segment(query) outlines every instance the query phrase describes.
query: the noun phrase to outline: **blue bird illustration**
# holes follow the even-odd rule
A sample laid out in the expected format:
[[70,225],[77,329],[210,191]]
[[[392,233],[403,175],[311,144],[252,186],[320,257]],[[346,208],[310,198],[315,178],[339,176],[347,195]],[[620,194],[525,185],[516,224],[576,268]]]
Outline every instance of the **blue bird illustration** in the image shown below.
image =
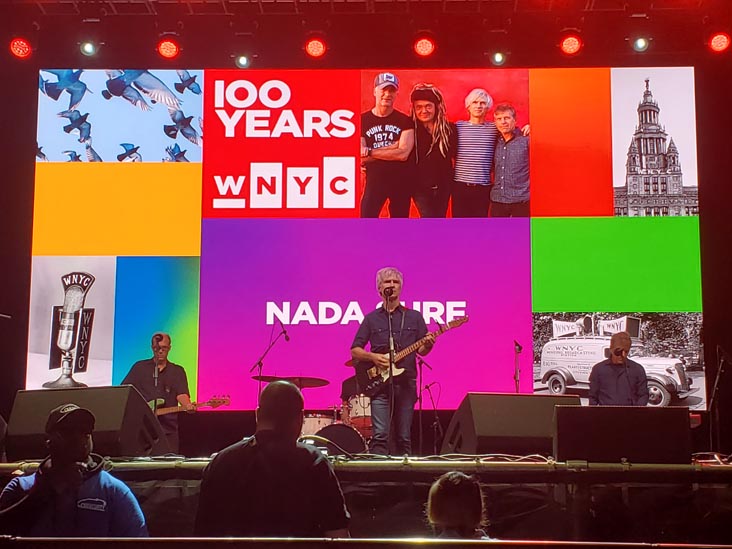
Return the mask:
[[70,111],[76,109],[87,91],[89,91],[85,83],[80,80],[83,69],[75,71],[71,70],[47,70],[44,72],[49,72],[53,74],[58,78],[58,82],[43,81],[39,74],[39,85],[43,86],[42,91],[55,100],[58,100],[62,92],[65,91],[70,94],[70,100],[68,110]]
[[46,162],[48,161],[48,158],[42,150],[42,146],[39,146],[37,143],[36,158],[39,160]]
[[92,148],[91,137],[85,144],[86,155],[88,162],[103,162],[103,161],[99,154]]
[[115,96],[121,97],[129,102],[143,111],[150,111],[151,107],[144,99],[138,90],[130,85],[125,83],[122,77],[124,72],[120,70],[107,70],[106,73],[108,77],[106,84],[107,89],[101,92],[103,97],[108,100]]
[[178,93],[183,94],[186,89],[189,89],[193,94],[200,95],[202,92],[200,86],[196,81],[197,76],[191,76],[187,70],[176,70],[177,74],[179,77],[181,82],[173,84],[175,88]]
[[165,134],[172,139],[176,139],[178,132],[191,142],[200,146],[202,142],[202,138],[199,136],[197,131],[191,126],[192,116],[186,117],[182,110],[169,109],[170,116],[174,124],[170,125],[164,125],[163,128]]
[[177,142],[173,147],[169,146],[165,149],[166,153],[168,154],[168,158],[164,158],[162,162],[190,162],[185,156],[187,150],[181,150]]
[[80,155],[75,152],[76,151],[67,150],[66,151],[62,151],[62,153],[67,155],[70,159],[66,162],[81,162],[81,160]]
[[67,134],[74,130],[79,130],[79,142],[82,143],[90,139],[91,129],[91,125],[87,120],[89,113],[83,114],[82,116],[78,110],[73,110],[69,111],[64,111],[58,114],[58,116],[69,119],[70,123],[62,128]]
[[141,162],[142,158],[138,151],[139,147],[129,143],[121,143],[120,146],[124,148],[124,152],[117,155],[118,161],[123,162]]
[[146,70],[125,70],[121,71],[107,71],[109,79],[106,81],[107,93],[102,94],[107,100],[114,96],[120,96],[124,97],[134,104],[136,103],[127,98],[125,94],[130,94],[127,88],[136,89],[151,100],[152,103],[161,103],[170,108],[180,109],[180,101],[170,89],[159,79]]

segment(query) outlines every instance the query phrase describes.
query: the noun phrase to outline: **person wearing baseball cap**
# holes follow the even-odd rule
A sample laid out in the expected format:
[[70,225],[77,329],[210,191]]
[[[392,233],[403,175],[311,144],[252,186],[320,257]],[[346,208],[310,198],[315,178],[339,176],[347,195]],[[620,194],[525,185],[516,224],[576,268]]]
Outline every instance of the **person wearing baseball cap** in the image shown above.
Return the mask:
[[394,105],[399,89],[399,79],[394,73],[383,72],[376,75],[373,86],[374,108],[361,114],[361,162],[366,174],[366,183],[360,207],[361,217],[377,218],[387,200],[390,217],[408,217],[411,199],[412,162],[409,162],[414,148],[414,127],[411,119],[405,114],[394,109]]
[[62,405],[50,411],[45,428],[49,455],[38,467],[36,473],[11,480],[0,495],[0,534],[35,537],[144,537],[148,535],[144,516],[138,503],[131,491],[124,483],[103,470],[104,459],[93,452],[92,434],[96,421],[93,412],[72,403]]

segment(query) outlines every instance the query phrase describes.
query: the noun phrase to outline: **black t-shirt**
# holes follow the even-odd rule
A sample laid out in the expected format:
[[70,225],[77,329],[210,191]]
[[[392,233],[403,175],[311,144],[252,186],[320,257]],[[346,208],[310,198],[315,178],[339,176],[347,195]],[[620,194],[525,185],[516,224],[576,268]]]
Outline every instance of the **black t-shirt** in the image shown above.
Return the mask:
[[[164,399],[164,404],[157,407],[169,407],[178,405],[177,396],[183,394],[189,394],[186,372],[181,366],[168,362],[166,367],[159,373],[156,388],[154,375],[155,363],[153,359],[137,361],[132,367],[121,384],[129,384],[134,386],[148,402],[158,398]],[[158,417],[165,433],[167,434],[177,432],[178,422],[177,414],[172,413]]]
[[432,136],[422,124],[418,122],[415,134],[415,159],[417,168],[416,179],[418,187],[428,189],[435,189],[451,184],[454,178],[453,162],[457,151],[457,131],[454,124],[450,123],[450,133],[448,139],[448,147],[444,156],[438,144],[432,145]]
[[253,437],[249,437],[222,450],[204,470],[195,525],[195,536],[292,537],[322,537],[325,532],[347,528],[350,519],[340,487],[331,465],[322,453],[313,446],[283,440],[272,432],[260,432]]
[[[366,344],[370,342],[370,351],[376,353],[387,353],[389,349],[389,321],[387,312],[382,306],[366,315],[358,330],[353,342],[350,348],[358,347],[365,348]],[[392,329],[394,336],[395,351],[399,351],[409,346],[425,336],[428,332],[423,316],[415,310],[399,306],[392,314]],[[417,378],[415,353],[411,353],[396,365],[407,370],[403,374],[394,378],[395,383]]]
[[[395,110],[387,116],[381,117],[374,115],[372,111],[367,111],[361,114],[361,135],[365,140],[368,147],[373,150],[399,143],[402,132],[406,130],[414,130],[414,124],[411,118],[400,112]],[[414,149],[407,161],[391,161],[376,159],[369,162],[366,167],[367,182],[378,183],[405,183],[404,179],[413,177]]]

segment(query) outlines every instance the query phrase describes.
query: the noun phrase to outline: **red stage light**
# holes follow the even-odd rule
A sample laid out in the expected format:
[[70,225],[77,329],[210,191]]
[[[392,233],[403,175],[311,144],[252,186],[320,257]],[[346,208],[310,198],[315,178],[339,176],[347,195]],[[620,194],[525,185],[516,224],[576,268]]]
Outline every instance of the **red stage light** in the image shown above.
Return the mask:
[[730,48],[731,39],[729,34],[721,32],[712,35],[709,41],[709,47],[712,51],[716,53],[720,53],[725,51]]
[[570,34],[563,37],[560,43],[560,48],[563,53],[567,55],[574,55],[580,52],[583,46],[583,42],[579,36],[575,34]]
[[159,41],[157,46],[157,50],[160,56],[167,59],[172,59],[178,56],[180,52],[180,48],[177,42],[170,38],[164,38]]
[[326,54],[327,48],[325,41],[320,38],[314,37],[308,39],[305,45],[305,51],[310,57],[315,58],[319,58]]
[[419,37],[414,43],[413,49],[416,54],[421,57],[427,57],[433,54],[436,48],[435,42],[432,38],[428,37]]
[[16,57],[20,59],[26,59],[31,55],[32,51],[32,47],[30,41],[24,38],[17,37],[10,40],[9,48],[12,54]]

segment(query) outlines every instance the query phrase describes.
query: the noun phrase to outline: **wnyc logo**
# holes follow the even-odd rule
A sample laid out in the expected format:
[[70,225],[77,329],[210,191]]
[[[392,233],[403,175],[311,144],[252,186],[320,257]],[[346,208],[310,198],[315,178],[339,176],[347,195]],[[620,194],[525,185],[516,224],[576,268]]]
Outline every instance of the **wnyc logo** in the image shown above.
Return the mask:
[[206,72],[204,117],[206,134],[203,170],[203,217],[357,217],[357,198],[360,194],[359,137],[360,75],[358,71],[245,71],[214,70]]

